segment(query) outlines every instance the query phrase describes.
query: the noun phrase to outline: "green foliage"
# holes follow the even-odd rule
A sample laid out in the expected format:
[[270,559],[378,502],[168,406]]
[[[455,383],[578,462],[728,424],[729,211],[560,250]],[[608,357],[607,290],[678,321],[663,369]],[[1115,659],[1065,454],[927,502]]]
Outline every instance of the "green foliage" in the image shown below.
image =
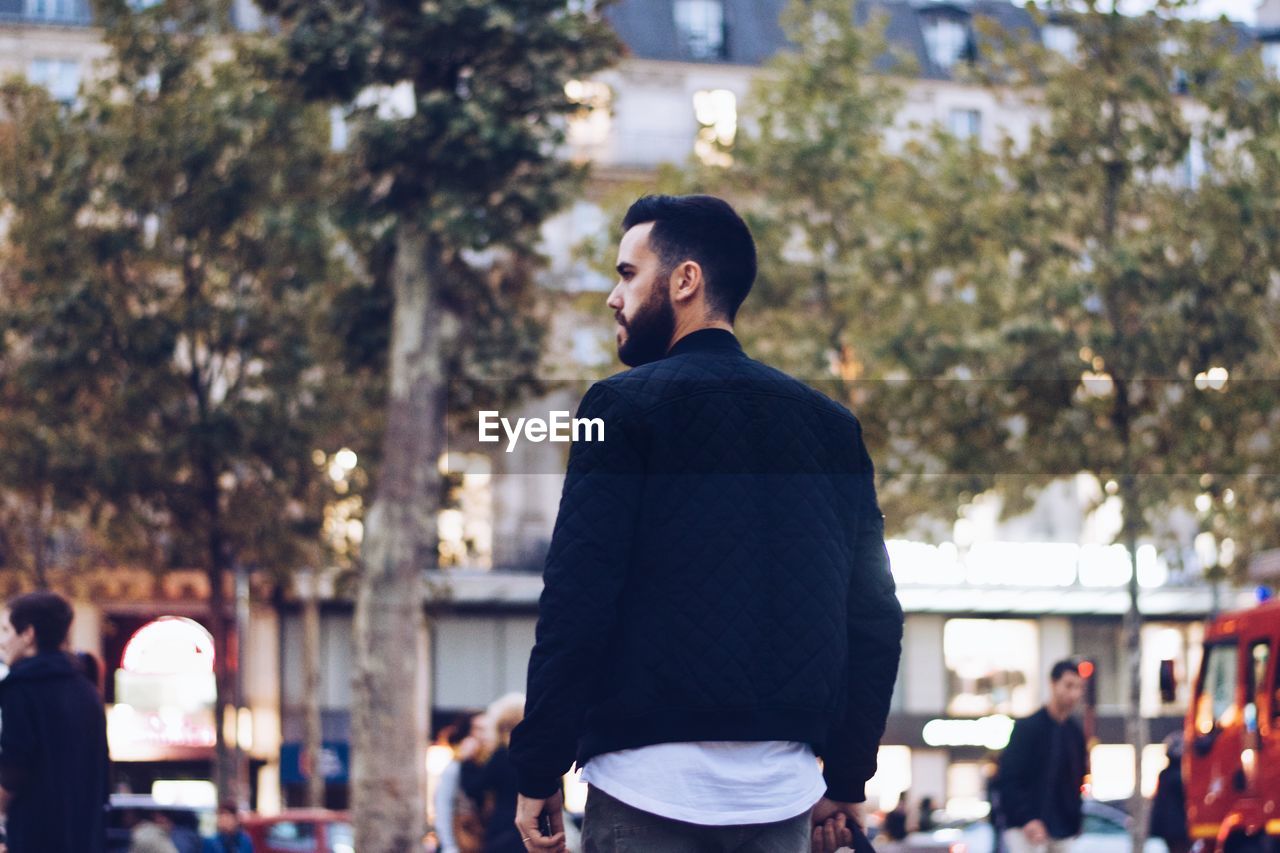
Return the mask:
[[0,191],[10,215],[4,268],[5,392],[11,397],[0,427],[29,450],[5,463],[4,484],[18,493],[46,482],[65,508],[91,507],[113,548],[104,551],[105,562],[136,559],[153,566],[199,566],[218,571],[240,561],[279,571],[320,561],[318,530],[328,484],[311,451],[338,437],[346,402],[314,317],[327,289],[344,276],[330,251],[338,236],[318,205],[329,166],[326,118],[262,76],[270,45],[261,39],[226,33],[218,4],[168,3],[137,13],[116,1],[101,7],[115,63],[111,74],[85,91],[76,106],[62,110],[15,83],[4,90],[6,123]]
[[[1080,53],[1073,61],[1047,62],[1043,51],[1024,50],[1011,55],[1015,81],[1037,87],[1045,118],[1025,147],[1007,147],[987,170],[1005,185],[998,205],[1006,214],[987,255],[1015,261],[985,286],[1018,296],[984,321],[983,349],[1004,378],[999,411],[1022,427],[1010,457],[1027,473],[1053,476],[1084,470],[1121,487],[1129,533],[1160,532],[1170,508],[1188,508],[1206,487],[1250,493],[1252,523],[1216,525],[1246,552],[1274,538],[1280,506],[1264,494],[1274,477],[1270,446],[1280,353],[1275,337],[1280,225],[1275,157],[1279,86],[1229,24],[1184,21],[1159,10],[1136,18],[1117,15],[1089,5],[1068,19],[1080,34]],[[1221,392],[1197,385],[1195,378],[1213,368],[1225,369],[1232,378]],[[1202,155],[1204,175],[1191,173]]]
[[363,172],[357,186],[374,219],[380,214],[411,219],[456,249],[489,247],[532,248],[539,224],[568,198],[581,169],[555,156],[563,140],[562,122],[554,120],[578,108],[565,94],[565,82],[597,72],[619,48],[614,37],[597,15],[567,11],[564,0],[533,0],[354,3],[341,0],[267,0],[261,5],[284,22],[288,58],[281,71],[299,84],[308,98],[348,106],[362,93],[377,94],[377,87],[412,86],[413,116],[400,118],[378,117],[375,105],[355,106],[350,115],[358,130],[353,150]]

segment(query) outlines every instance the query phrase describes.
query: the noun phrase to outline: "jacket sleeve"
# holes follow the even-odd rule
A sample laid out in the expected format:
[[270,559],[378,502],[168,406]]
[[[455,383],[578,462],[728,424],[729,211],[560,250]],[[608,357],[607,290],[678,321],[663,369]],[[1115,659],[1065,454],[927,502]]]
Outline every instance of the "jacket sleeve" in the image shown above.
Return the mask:
[[883,517],[877,508],[860,523],[856,532],[855,561],[848,591],[846,689],[845,713],[829,733],[823,753],[827,798],[840,802],[861,802],[865,800],[865,784],[875,773],[879,743],[884,732],[901,653],[904,618],[891,572],[884,537]]
[[576,416],[604,422],[604,438],[596,441],[588,429],[572,445],[559,510],[545,566],[535,645],[530,657],[524,721],[513,731],[510,752],[522,795],[542,799],[561,789],[561,778],[572,765],[591,684],[603,677],[602,655],[617,618],[618,603],[626,578],[642,487],[643,457],[639,423],[618,391],[597,383],[584,396]]
[[1030,821],[1041,818],[1035,800],[1038,787],[1033,777],[1037,767],[1034,731],[1031,718],[1016,720],[1008,745],[1000,756],[998,782],[1001,808],[1007,826],[1013,828],[1025,826]]

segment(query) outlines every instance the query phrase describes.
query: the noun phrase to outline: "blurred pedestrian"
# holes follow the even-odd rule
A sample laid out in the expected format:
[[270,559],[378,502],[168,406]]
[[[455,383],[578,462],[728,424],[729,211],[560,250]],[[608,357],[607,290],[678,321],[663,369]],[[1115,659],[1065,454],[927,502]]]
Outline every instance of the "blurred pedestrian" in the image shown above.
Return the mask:
[[202,853],[203,847],[203,842],[198,833],[198,818],[195,813],[183,810],[178,810],[170,814],[164,812],[162,826],[167,826],[170,838],[179,853]]
[[924,796],[920,801],[918,814],[917,829],[921,832],[932,832],[936,826],[936,821],[934,817],[935,808],[934,799],[930,796]]
[[818,851],[853,843],[867,850],[857,807],[875,767],[901,651],[903,617],[889,569],[871,462],[856,418],[842,405],[746,355],[732,328],[756,275],[756,247],[747,225],[726,202],[710,196],[648,196],[635,202],[624,217],[616,286],[605,303],[614,316],[619,359],[632,369],[592,385],[578,407],[578,422],[604,425],[574,433],[560,506],[546,562],[536,639],[528,670],[528,714],[513,736],[511,755],[519,777],[521,837],[530,850],[563,850],[562,776],[576,760],[589,787],[583,835],[586,851],[615,849],[615,829],[643,834],[652,849],[705,845],[797,850],[812,843]]
[[455,755],[441,775],[435,795],[436,833],[441,853],[480,853],[483,846],[483,825],[478,808],[463,788],[461,781],[464,770],[470,775],[479,775],[486,759],[481,729],[484,724],[482,715],[473,711],[459,716],[451,726],[445,739]]
[[491,735],[495,748],[478,775],[463,778],[462,782],[469,796],[481,806],[484,817],[484,832],[483,853],[522,853],[526,849],[515,823],[519,781],[510,757],[511,733],[524,716],[525,697],[520,694],[507,694],[491,704],[484,715],[492,730]]
[[225,802],[219,806],[216,819],[216,832],[215,837],[204,839],[204,853],[254,853],[251,840],[241,827],[238,807],[233,803]]
[[1184,790],[1181,772],[1181,761],[1183,750],[1183,734],[1175,731],[1164,740],[1168,765],[1159,774],[1150,817],[1150,836],[1163,840],[1171,853],[1188,853],[1191,847],[1187,820]]
[[882,832],[887,841],[901,841],[905,839],[908,833],[907,792],[903,791],[894,808],[885,815],[882,825]]
[[989,753],[989,758],[983,766],[984,783],[990,809],[988,815],[988,820],[992,828],[993,843],[991,853],[1007,853],[1007,849],[1004,843],[1004,833],[1007,826],[1003,813],[1000,799],[998,773],[998,754]]
[[128,853],[179,853],[170,836],[170,828],[171,824],[163,813],[158,812],[138,823],[132,828]]
[[97,689],[84,677],[78,663],[64,649],[74,614],[69,602],[53,592],[35,592],[13,598],[0,612],[0,655],[11,669],[0,685],[0,783],[6,800],[8,853],[100,853],[105,847],[105,817],[109,771],[104,707]]
[[1075,662],[1067,660],[1056,663],[1051,669],[1050,701],[1033,715],[1016,722],[999,766],[1000,806],[1008,827],[1003,838],[1010,853],[1066,853],[1072,838],[1080,833],[1083,819],[1081,791],[1086,765],[1085,738],[1080,724],[1071,716],[1083,697],[1083,682]]

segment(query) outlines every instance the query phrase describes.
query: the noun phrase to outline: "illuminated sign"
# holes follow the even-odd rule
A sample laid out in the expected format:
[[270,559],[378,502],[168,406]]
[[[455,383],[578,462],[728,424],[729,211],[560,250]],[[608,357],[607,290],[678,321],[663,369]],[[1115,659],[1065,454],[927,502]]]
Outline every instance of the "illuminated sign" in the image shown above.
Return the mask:
[[198,623],[186,618],[164,617],[141,627],[125,645],[121,668],[115,672],[115,705],[109,709],[107,720],[109,746],[113,760],[158,760],[184,749],[209,749],[216,745],[214,706],[215,699],[214,648],[212,636]]
[[146,675],[163,675],[214,672],[214,640],[205,628],[193,620],[179,617],[162,617],[140,628],[126,644],[122,659],[122,668],[128,672]]
[[922,735],[925,743],[932,747],[977,746],[993,750],[1004,749],[1008,744],[1014,724],[1013,719],[1003,714],[998,714],[975,719],[934,719],[925,724]]

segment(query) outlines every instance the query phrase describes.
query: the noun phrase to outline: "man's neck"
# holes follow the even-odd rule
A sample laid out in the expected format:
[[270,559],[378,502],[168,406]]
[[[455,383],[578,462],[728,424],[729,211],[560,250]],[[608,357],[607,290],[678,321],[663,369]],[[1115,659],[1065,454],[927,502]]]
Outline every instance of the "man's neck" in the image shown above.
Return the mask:
[[683,323],[678,321],[675,330],[667,348],[668,352],[683,338],[693,333],[707,329],[719,329],[733,333],[733,325],[725,320],[703,321]]
[[1047,713],[1057,722],[1061,723],[1067,720],[1070,716],[1070,711],[1065,711],[1060,709],[1055,705],[1050,703],[1045,706]]

